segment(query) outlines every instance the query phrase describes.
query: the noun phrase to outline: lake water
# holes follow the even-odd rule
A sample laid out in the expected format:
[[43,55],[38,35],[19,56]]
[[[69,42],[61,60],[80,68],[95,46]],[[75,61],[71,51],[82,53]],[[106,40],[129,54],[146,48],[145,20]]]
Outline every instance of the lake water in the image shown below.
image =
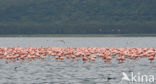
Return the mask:
[[[144,58],[136,60],[128,60],[124,63],[120,64],[115,60],[114,61],[113,59],[111,64],[106,64],[103,60],[99,59],[98,59],[94,62],[85,62],[85,63],[80,60],[76,61],[70,60],[58,61],[53,58],[48,58],[48,57],[44,60],[24,61],[18,61],[14,62],[6,63],[4,59],[0,60],[0,84],[156,84],[156,62],[154,59],[154,63],[151,64],[147,58]],[[156,37],[0,37],[0,45],[1,47],[6,46],[11,47],[20,46],[24,47],[28,46],[33,47],[38,47],[42,46],[47,47],[47,46],[56,47],[99,47],[97,48],[105,47],[112,48],[110,47],[123,48],[128,47],[149,48],[156,48]],[[147,82],[145,81],[141,83],[137,82],[133,82],[121,80],[123,75],[122,76],[122,72],[128,73],[126,74],[130,77],[132,72],[138,76],[145,75],[154,75],[155,77],[155,82]],[[140,73],[140,75],[137,74]]]

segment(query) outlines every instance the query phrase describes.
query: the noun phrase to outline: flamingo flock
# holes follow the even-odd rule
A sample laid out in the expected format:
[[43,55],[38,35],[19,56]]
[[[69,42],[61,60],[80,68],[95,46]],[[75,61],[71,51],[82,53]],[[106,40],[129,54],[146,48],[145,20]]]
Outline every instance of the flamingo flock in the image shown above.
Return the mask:
[[108,62],[111,62],[112,59],[115,59],[119,61],[119,62],[123,62],[128,59],[132,59],[133,60],[141,58],[146,58],[151,62],[153,62],[154,59],[156,54],[156,49],[154,48],[90,48],[92,47],[84,48],[72,48],[68,47],[66,48],[48,47],[22,47],[19,46],[15,47],[0,47],[0,59],[14,60],[18,60],[35,59],[45,59],[47,55],[48,56],[55,57],[55,59],[59,60],[72,59],[81,59],[83,61],[96,61],[96,58],[100,58]]

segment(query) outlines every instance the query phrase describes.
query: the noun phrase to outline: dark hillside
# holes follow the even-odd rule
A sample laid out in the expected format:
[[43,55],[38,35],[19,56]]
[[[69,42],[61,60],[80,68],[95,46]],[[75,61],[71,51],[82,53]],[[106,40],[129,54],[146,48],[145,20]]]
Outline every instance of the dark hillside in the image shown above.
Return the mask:
[[106,34],[117,33],[129,34],[148,33],[156,33],[156,0],[0,0],[0,34],[61,34],[59,33],[64,34],[68,33],[73,34],[92,34],[90,33],[96,34],[100,34],[99,33],[103,34],[108,33]]

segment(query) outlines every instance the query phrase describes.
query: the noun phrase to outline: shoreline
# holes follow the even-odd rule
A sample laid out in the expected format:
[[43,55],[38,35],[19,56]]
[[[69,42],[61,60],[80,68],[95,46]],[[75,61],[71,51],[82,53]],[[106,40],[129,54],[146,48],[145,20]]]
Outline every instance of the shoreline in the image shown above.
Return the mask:
[[20,34],[18,35],[0,35],[0,37],[156,37],[156,34]]

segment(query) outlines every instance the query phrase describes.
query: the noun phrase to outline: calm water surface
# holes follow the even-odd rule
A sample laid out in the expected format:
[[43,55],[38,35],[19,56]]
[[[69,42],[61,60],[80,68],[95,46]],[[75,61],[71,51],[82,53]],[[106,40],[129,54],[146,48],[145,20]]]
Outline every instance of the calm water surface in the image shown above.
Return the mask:
[[[120,64],[115,60],[114,61],[113,59],[111,64],[106,64],[103,60],[99,59],[98,59],[94,62],[87,62],[85,63],[80,60],[76,61],[72,60],[57,61],[53,58],[46,57],[48,58],[45,60],[37,60],[31,61],[27,60],[23,62],[24,61],[19,61],[13,62],[6,64],[5,60],[0,60],[0,84],[156,84],[156,62],[155,60],[153,64],[150,64],[148,60],[144,58],[143,59],[135,60],[128,60],[124,63]],[[49,46],[54,47],[105,47],[111,48],[112,47],[123,48],[128,47],[151,48],[156,48],[156,37],[75,37],[56,37],[52,38],[46,37],[1,37],[0,40],[0,46],[6,46],[11,47],[20,46],[24,47],[28,46],[33,47],[38,47],[42,46],[47,47]],[[151,74],[155,76],[155,82],[153,83],[145,82],[141,83],[135,82],[121,81],[122,77],[122,72],[126,72],[129,76],[132,72],[137,74],[138,73],[145,75],[149,75]]]

